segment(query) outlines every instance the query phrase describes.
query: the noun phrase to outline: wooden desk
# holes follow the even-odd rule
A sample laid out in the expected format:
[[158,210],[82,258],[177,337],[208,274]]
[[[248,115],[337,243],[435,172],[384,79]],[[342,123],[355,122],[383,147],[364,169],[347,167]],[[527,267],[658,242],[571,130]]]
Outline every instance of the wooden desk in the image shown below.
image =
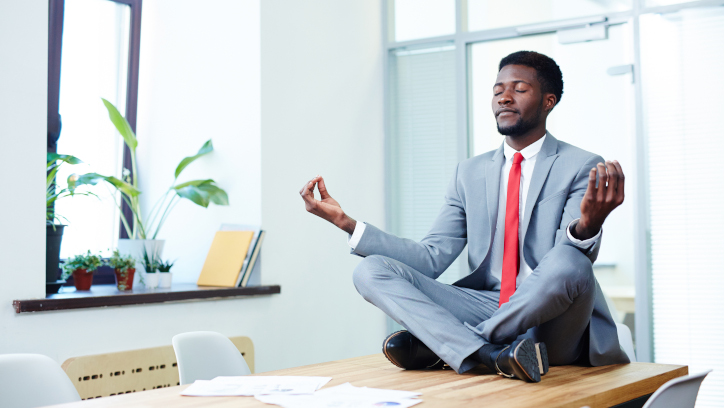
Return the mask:
[[[423,402],[414,407],[498,407],[515,408],[576,407],[589,406],[593,408],[614,406],[652,393],[668,380],[688,374],[688,366],[682,366],[641,363],[600,367],[583,367],[571,366],[553,367],[540,383],[526,383],[522,381],[507,379],[491,374],[482,366],[460,376],[451,370],[421,371],[404,371],[390,364],[382,354],[367,356],[269,372],[258,375],[328,376],[333,378],[326,387],[349,382],[353,385],[421,392]],[[178,394],[185,386],[167,388],[84,401],[56,406],[70,408],[106,408],[131,406],[196,408],[210,406],[217,408],[238,408],[271,407],[256,400],[252,397],[183,397]]]

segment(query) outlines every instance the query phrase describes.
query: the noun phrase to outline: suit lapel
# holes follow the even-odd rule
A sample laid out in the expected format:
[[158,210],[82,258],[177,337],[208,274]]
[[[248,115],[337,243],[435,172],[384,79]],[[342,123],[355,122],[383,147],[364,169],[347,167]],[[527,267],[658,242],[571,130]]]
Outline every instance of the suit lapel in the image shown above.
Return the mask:
[[490,234],[490,238],[489,242],[493,242],[494,229],[497,221],[497,216],[499,200],[501,171],[504,162],[503,143],[495,153],[490,161],[486,164],[486,197],[489,220]]
[[547,136],[537,157],[529,188],[525,205],[525,210],[521,234],[525,238],[533,210],[535,204],[546,180],[550,170],[554,162],[558,156],[557,152],[558,142],[551,134],[547,132]]

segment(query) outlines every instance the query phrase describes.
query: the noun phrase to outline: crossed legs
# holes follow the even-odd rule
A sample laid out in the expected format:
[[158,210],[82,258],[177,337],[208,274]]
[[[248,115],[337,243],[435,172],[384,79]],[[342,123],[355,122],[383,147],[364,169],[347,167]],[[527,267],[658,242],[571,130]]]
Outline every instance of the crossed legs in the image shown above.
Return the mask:
[[365,258],[354,271],[353,278],[357,290],[365,299],[379,308],[418,338],[458,373],[465,372],[479,363],[470,356],[485,344],[508,344],[522,335],[546,343],[551,365],[569,364],[577,359],[582,349],[582,339],[592,312],[595,294],[595,283],[590,260],[576,248],[565,245],[557,245],[544,258],[535,270],[519,287],[508,303],[498,309],[498,291],[481,291],[443,284],[394,259],[376,255]]

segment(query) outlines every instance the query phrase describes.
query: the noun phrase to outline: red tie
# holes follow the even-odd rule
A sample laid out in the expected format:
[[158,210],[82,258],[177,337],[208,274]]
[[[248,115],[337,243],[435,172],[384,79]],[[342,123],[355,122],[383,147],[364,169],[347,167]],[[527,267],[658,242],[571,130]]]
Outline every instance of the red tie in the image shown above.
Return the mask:
[[516,289],[516,281],[519,269],[520,262],[519,253],[519,203],[520,191],[521,163],[524,157],[518,152],[513,155],[513,163],[510,170],[507,191],[503,264],[501,289],[500,294],[499,307],[508,302],[511,295],[513,295]]

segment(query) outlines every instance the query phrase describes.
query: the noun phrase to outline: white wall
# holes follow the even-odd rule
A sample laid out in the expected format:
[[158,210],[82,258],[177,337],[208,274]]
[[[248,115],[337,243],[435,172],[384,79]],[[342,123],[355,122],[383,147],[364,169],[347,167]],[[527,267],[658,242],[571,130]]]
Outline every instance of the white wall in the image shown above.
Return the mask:
[[148,212],[173,181],[175,168],[184,157],[195,154],[207,139],[213,139],[215,152],[192,163],[181,175],[180,181],[213,178],[229,195],[230,206],[211,205],[206,210],[187,200],[180,201],[161,230],[158,238],[165,239],[164,257],[178,262],[175,279],[195,283],[215,233],[222,223],[259,224],[261,215],[260,90],[260,13],[258,0],[233,1],[219,0],[201,2],[189,0],[151,0],[143,3],[142,37],[137,134],[138,138],[139,174],[143,210]]
[[[212,137],[218,152],[189,168],[189,176],[212,176],[230,193],[231,207],[203,209],[181,204],[162,233],[168,241],[166,255],[179,256],[181,278],[195,279],[194,269],[202,263],[213,233],[221,222],[262,221],[269,234],[264,249],[263,283],[282,285],[282,294],[257,298],[53,312],[15,315],[11,300],[44,297],[43,170],[46,129],[47,1],[31,1],[0,3],[0,149],[9,153],[0,163],[2,174],[23,176],[5,178],[4,186],[13,196],[0,201],[3,219],[0,249],[2,284],[0,288],[0,353],[32,352],[45,354],[60,362],[70,357],[169,344],[174,333],[196,330],[215,330],[229,336],[248,335],[256,344],[257,372],[379,352],[384,330],[384,316],[356,294],[349,276],[359,259],[347,254],[344,234],[305,213],[297,192],[305,180],[319,173],[327,176],[330,189],[350,213],[376,224],[383,224],[382,45],[380,35],[380,7],[378,1],[263,1],[220,1],[197,3],[163,0],[144,1],[138,133],[143,188],[150,192],[166,184],[180,158],[196,151],[205,139]],[[261,38],[261,118],[260,113],[260,34]]]
[[336,358],[354,354],[379,352],[385,332],[385,316],[358,295],[352,284],[351,273],[360,258],[349,254],[345,233],[305,211],[299,191],[306,181],[318,174],[322,175],[331,194],[352,217],[384,227],[383,73],[382,66],[381,9],[378,1],[364,0],[347,1],[327,0],[263,0],[262,6],[262,220],[269,233],[264,245],[264,281],[281,283],[283,295],[278,299],[287,314],[298,308],[306,318],[278,318],[290,340],[315,339],[306,343],[304,351],[310,356],[295,356],[300,349],[280,349],[286,359],[312,363],[314,354]]

